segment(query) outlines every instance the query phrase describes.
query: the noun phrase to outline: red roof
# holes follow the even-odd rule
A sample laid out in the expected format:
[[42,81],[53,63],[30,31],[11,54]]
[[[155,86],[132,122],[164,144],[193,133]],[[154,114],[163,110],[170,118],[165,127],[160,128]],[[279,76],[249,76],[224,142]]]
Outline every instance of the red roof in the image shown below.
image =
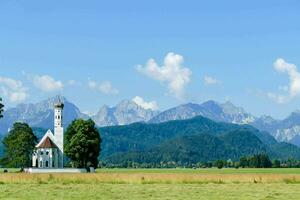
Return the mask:
[[36,147],[38,148],[58,148],[52,140],[48,137],[38,146]]

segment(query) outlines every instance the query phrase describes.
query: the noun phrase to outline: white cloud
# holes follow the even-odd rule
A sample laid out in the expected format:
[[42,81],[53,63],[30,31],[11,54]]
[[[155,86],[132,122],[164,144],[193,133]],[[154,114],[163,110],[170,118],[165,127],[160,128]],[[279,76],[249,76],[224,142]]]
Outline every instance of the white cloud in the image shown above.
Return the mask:
[[52,92],[60,90],[62,90],[64,86],[62,82],[60,81],[55,80],[54,78],[48,75],[35,75],[32,77],[29,78],[33,81],[34,86],[41,90],[45,92]]
[[20,81],[5,77],[1,77],[0,75],[0,90],[3,95],[7,97],[13,103],[18,103],[24,101],[28,96],[27,91],[29,90],[25,87],[24,87],[22,82]]
[[159,109],[157,102],[155,101],[146,102],[142,97],[137,96],[133,98],[132,101],[136,103],[138,105],[145,109],[150,109],[154,111]]
[[214,85],[222,83],[221,82],[215,78],[214,78],[210,76],[205,76],[204,79],[204,84],[207,85]]
[[89,88],[100,92],[107,95],[115,95],[119,93],[119,91],[115,88],[113,86],[110,81],[105,81],[99,84],[95,81],[91,80],[88,81],[88,86]]
[[74,80],[69,80],[68,83],[68,85],[73,86],[77,84],[78,83]]
[[82,111],[82,113],[88,115],[90,117],[96,115],[96,112],[94,111],[90,111],[84,110],[86,111]]
[[300,73],[299,73],[296,65],[289,63],[287,63],[284,59],[280,58],[275,61],[274,65],[274,69],[282,73],[287,73],[289,77],[290,83],[289,81],[289,86],[283,86],[285,87],[280,86],[279,90],[283,91],[284,92],[285,91],[289,94],[285,94],[267,93],[268,97],[274,100],[278,103],[282,104],[283,103],[287,103],[293,99],[299,96],[300,96]]
[[168,53],[164,59],[164,62],[163,66],[159,66],[154,59],[149,59],[145,66],[140,66],[142,65],[137,66],[137,70],[142,73],[153,79],[167,84],[170,93],[174,95],[179,99],[182,99],[184,95],[184,89],[189,82],[190,82],[190,78],[192,74],[192,71],[188,68],[182,66],[183,62],[184,61],[183,56],[173,53]]

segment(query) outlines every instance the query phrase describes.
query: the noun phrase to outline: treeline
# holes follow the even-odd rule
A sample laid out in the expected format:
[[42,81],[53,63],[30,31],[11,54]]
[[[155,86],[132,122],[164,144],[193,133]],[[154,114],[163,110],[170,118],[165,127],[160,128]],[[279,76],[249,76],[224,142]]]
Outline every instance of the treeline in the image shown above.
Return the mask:
[[140,163],[129,161],[121,163],[115,164],[117,163],[111,163],[103,161],[100,161],[98,167],[103,168],[195,168],[193,169],[202,168],[220,168],[218,169],[227,168],[284,168],[300,168],[300,161],[295,159],[281,160],[275,159],[271,160],[268,155],[264,154],[256,154],[256,155],[245,157],[245,156],[240,158],[239,161],[225,160],[220,160],[205,162],[192,163],[174,162],[146,163]]

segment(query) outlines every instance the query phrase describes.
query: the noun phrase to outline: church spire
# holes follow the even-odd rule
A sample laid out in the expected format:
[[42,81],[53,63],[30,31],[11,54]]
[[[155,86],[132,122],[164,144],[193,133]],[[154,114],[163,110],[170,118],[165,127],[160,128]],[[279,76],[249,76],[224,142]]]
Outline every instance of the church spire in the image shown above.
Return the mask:
[[60,150],[59,155],[60,159],[59,160],[59,168],[63,168],[63,151],[64,153],[63,144],[64,131],[63,124],[63,114],[64,104],[61,99],[62,98],[58,97],[58,101],[54,104],[54,132],[55,142],[59,149]]

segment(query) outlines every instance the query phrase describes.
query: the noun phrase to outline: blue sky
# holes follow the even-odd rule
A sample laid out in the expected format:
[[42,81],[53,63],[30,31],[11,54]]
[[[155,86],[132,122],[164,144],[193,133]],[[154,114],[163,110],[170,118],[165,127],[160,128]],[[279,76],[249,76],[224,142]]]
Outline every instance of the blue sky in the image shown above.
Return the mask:
[[[154,100],[161,110],[187,102],[200,103],[209,99],[223,102],[228,100],[256,115],[268,114],[278,118],[283,118],[293,111],[300,108],[300,75],[297,70],[300,66],[300,2],[295,0],[251,1],[168,1],[140,1],[136,0],[118,1],[60,1],[0,0],[0,93],[8,107],[18,103],[27,102],[35,102],[57,94],[62,94],[76,104],[83,111],[95,112],[102,104],[113,105],[123,99],[131,99],[138,96],[144,99],[143,105],[154,105],[146,103]],[[164,63],[165,57],[169,58],[169,63]],[[152,58],[152,64],[147,63]]]

